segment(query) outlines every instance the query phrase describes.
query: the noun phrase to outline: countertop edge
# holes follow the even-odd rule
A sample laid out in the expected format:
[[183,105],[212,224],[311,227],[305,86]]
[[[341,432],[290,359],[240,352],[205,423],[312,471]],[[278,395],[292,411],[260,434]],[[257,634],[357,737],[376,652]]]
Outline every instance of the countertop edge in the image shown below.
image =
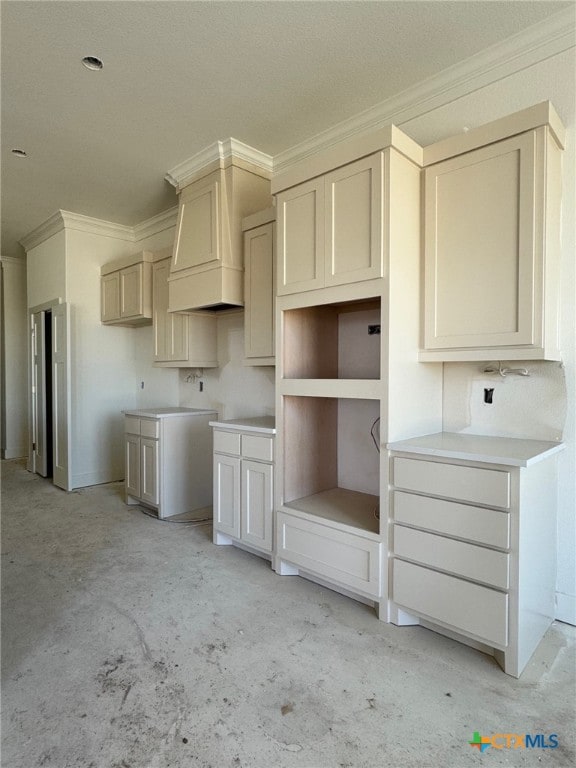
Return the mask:
[[225,430],[234,431],[244,431],[272,435],[276,435],[276,427],[269,427],[257,426],[246,424],[240,419],[231,423],[228,421],[210,421],[209,426]]

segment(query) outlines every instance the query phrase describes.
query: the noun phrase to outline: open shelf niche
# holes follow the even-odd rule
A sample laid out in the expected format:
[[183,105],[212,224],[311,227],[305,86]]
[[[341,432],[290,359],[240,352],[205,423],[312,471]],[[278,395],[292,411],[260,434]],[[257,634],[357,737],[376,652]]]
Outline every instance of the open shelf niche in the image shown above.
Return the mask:
[[[381,413],[379,400],[372,400],[324,397],[285,396],[283,400],[284,408],[284,506],[375,534],[379,534],[380,457],[370,430]],[[376,440],[379,433],[375,427]]]
[[283,375],[285,379],[380,379],[381,351],[380,347],[381,303],[380,297],[375,299],[311,306],[283,311]]

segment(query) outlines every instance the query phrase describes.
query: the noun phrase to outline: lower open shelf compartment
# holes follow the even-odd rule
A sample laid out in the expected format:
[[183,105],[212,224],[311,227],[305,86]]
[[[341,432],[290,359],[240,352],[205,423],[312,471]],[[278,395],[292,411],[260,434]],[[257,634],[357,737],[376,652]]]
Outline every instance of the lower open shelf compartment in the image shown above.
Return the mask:
[[379,500],[378,496],[336,487],[331,489],[285,503],[284,507],[303,512],[309,515],[355,528],[365,532],[379,534],[379,520],[376,515],[379,514]]

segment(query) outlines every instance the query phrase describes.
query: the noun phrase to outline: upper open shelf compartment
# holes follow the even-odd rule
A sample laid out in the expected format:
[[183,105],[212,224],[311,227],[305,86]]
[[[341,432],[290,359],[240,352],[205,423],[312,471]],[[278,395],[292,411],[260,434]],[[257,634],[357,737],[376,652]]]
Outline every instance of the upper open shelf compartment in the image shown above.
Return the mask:
[[283,311],[283,376],[287,379],[380,379],[381,343],[381,299],[376,299],[330,304],[287,310]]

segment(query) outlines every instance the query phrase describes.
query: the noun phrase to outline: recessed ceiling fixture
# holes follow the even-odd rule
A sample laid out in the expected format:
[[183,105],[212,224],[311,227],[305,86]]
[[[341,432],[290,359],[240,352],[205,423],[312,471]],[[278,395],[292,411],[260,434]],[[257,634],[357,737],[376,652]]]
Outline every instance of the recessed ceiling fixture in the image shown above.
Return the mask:
[[21,149],[15,148],[11,150],[12,154],[13,154],[18,157],[27,157],[27,152]]
[[87,56],[82,59],[83,65],[88,69],[97,71],[102,70],[103,66],[103,62],[99,58],[92,56]]

